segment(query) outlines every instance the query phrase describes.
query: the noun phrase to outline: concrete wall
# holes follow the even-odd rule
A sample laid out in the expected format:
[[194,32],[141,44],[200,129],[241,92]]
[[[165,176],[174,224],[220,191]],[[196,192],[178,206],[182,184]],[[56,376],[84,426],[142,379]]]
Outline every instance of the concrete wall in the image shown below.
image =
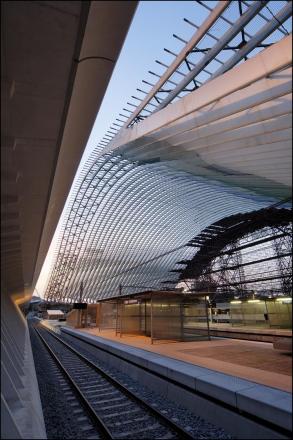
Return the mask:
[[11,299],[8,295],[2,295],[1,320],[1,415],[1,438],[6,439],[16,439],[20,438],[33,439],[47,439],[39,392],[27,323],[18,307]]

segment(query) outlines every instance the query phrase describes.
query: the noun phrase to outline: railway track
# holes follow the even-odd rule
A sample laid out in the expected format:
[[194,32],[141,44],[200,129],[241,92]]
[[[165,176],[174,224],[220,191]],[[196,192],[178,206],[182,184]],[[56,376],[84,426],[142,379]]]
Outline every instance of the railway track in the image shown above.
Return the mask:
[[34,326],[34,329],[51,356],[52,360],[59,370],[59,375],[63,375],[63,383],[65,395],[75,410],[85,438],[94,439],[192,439],[191,434],[168,418],[158,410],[133,393],[116,379],[112,377],[68,343],[64,341],[56,334],[41,326]]

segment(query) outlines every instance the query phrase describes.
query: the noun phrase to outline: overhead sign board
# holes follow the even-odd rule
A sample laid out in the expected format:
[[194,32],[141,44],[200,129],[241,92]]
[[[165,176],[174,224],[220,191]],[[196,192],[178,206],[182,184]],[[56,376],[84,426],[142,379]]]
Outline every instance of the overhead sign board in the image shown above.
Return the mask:
[[73,305],[73,309],[86,309],[87,307],[87,303],[74,303]]

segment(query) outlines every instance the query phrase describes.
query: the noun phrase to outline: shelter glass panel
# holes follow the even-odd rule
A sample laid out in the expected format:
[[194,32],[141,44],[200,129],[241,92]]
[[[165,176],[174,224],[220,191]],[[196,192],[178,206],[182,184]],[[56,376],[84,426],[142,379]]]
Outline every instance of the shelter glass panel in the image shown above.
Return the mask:
[[208,339],[208,332],[207,309],[205,300],[201,298],[195,298],[189,299],[177,297],[175,298],[170,298],[155,298],[152,302],[152,340],[163,340],[186,341]]
[[100,303],[99,324],[99,328],[102,329],[115,329],[116,327],[116,323],[117,303],[115,302],[107,302],[103,303]]

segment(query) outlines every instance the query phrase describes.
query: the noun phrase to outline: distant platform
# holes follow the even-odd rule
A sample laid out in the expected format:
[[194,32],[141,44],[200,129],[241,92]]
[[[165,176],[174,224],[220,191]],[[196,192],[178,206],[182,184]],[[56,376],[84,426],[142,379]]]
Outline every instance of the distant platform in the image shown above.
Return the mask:
[[220,323],[211,323],[210,326],[210,332],[211,336],[222,337],[228,337],[238,339],[252,340],[257,341],[266,342],[270,342],[274,343],[279,338],[285,338],[292,339],[292,329],[279,329],[248,326],[232,326],[228,324]]

